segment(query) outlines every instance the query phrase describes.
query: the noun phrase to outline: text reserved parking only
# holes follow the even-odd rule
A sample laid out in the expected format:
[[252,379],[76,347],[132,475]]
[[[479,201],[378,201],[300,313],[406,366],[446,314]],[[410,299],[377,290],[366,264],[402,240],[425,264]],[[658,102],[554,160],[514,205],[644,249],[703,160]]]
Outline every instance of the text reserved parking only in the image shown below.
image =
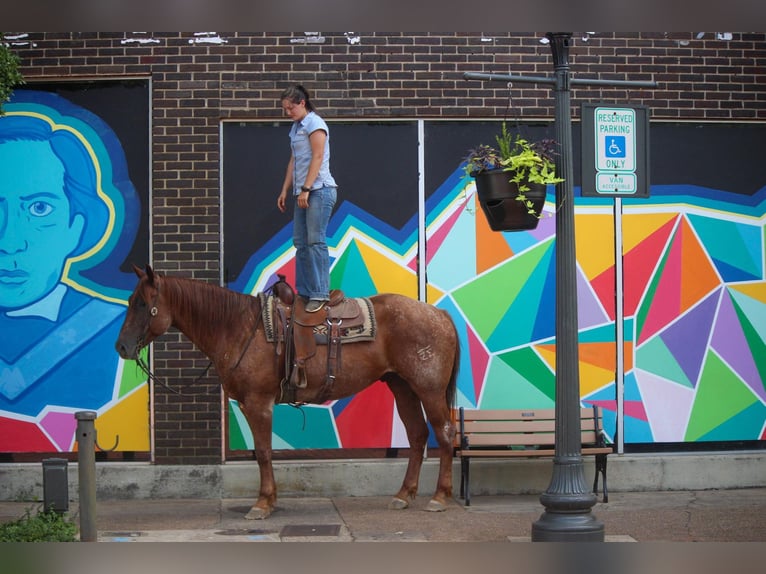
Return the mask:
[[636,149],[635,143],[636,123],[635,111],[632,109],[606,108],[595,109],[595,123],[597,150],[596,157],[597,165],[596,190],[601,193],[607,192],[633,194],[636,190],[636,159],[635,155]]
[[[647,156],[647,130],[646,109],[638,108],[597,105],[583,108],[583,195],[614,196],[625,196],[648,195],[648,190],[644,184]],[[586,137],[586,129],[589,133],[590,137]]]

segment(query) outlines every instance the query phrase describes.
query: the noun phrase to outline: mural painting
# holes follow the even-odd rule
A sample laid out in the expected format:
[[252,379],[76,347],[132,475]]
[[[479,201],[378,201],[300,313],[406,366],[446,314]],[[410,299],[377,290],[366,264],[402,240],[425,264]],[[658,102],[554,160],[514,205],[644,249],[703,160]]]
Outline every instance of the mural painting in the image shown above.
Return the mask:
[[[733,158],[744,149],[763,149],[764,130],[698,133],[685,158],[653,156],[651,199],[626,200],[623,207],[624,325],[624,439],[626,446],[766,440],[766,278],[764,274],[764,225],[766,218],[766,188],[746,153],[740,158],[747,181],[722,181],[697,164],[704,153],[720,154],[722,137],[726,138]],[[355,296],[390,290],[418,296],[449,311],[459,325],[463,355],[459,383],[459,405],[483,408],[543,408],[554,406],[555,370],[555,215],[552,186],[539,228],[521,232],[491,232],[477,202],[473,180],[463,172],[459,156],[447,156],[425,199],[423,225],[419,225],[417,207],[390,201],[406,220],[397,228],[386,224],[375,210],[360,209],[356,201],[369,190],[341,185],[338,196],[346,201],[334,214],[328,239],[332,258],[331,285]],[[607,430],[614,441],[617,410],[615,316],[615,222],[612,200],[581,198],[576,187],[575,223],[577,255],[581,401],[603,406]],[[379,383],[353,399],[299,409],[281,404],[275,417],[274,448],[320,448],[395,447],[408,445],[387,388]],[[288,222],[274,233],[249,245],[260,246],[231,286],[252,293],[266,289],[280,272],[290,277],[292,260]],[[236,405],[229,404],[230,444],[231,449],[252,449],[252,440]],[[659,149],[666,149],[690,127],[662,126],[654,129]],[[419,233],[425,235],[426,290],[421,294],[416,289],[420,264]],[[417,177],[406,183],[411,197],[417,197]],[[434,141],[432,126],[425,122],[426,144]],[[334,152],[337,165],[343,165],[343,149]],[[379,170],[388,175],[396,171],[396,164]],[[464,150],[479,137],[458,144]],[[417,157],[414,143],[408,152]]]
[[[148,415],[148,385],[145,376],[119,358],[113,346],[126,309],[127,288],[133,281],[119,268],[134,247],[141,214],[141,200],[130,177],[123,147],[113,130],[100,117],[53,90],[17,89],[0,120],[0,452],[66,452],[75,450],[75,412],[85,410],[97,411],[96,425],[104,442],[110,444],[119,436],[118,450],[149,450]],[[139,118],[138,125],[147,125],[149,117]],[[142,261],[148,258],[144,240]],[[148,192],[146,180],[140,185],[144,193]]]

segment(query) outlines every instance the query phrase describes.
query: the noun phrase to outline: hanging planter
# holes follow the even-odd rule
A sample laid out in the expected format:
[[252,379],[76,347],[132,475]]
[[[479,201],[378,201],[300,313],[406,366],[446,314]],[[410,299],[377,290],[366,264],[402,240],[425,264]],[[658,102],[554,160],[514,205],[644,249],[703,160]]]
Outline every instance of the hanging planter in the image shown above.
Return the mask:
[[511,181],[512,174],[503,169],[478,172],[474,175],[479,202],[491,229],[497,231],[531,230],[536,228],[540,219],[546,196],[547,185],[543,184],[522,184],[526,189],[520,196],[519,183]]
[[547,140],[532,143],[518,135],[512,137],[503,121],[500,135],[496,136],[497,147],[482,144],[468,152],[465,168],[466,172],[475,179],[479,202],[492,231],[530,230],[537,227],[545,201],[547,184],[555,184],[564,181],[555,175],[555,142]]

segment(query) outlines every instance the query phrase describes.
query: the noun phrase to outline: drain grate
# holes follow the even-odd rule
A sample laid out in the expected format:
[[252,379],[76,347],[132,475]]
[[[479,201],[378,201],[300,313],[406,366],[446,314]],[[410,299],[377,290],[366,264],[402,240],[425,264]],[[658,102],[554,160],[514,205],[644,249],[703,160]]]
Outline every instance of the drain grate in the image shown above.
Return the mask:
[[99,535],[103,537],[114,538],[136,538],[141,536],[145,536],[143,532],[135,531],[108,531],[104,532],[100,532]]
[[285,525],[280,532],[280,537],[308,537],[317,536],[326,537],[337,536],[339,535],[341,526],[337,524],[333,525],[320,525],[301,524],[297,525]]
[[273,534],[276,532],[262,529],[228,529],[228,530],[215,531],[215,535],[230,536],[243,536],[266,535]]
[[146,534],[142,532],[132,531],[127,532],[125,531],[110,531],[108,532],[102,532],[97,535],[100,540],[112,542],[131,542],[136,541],[140,537]]

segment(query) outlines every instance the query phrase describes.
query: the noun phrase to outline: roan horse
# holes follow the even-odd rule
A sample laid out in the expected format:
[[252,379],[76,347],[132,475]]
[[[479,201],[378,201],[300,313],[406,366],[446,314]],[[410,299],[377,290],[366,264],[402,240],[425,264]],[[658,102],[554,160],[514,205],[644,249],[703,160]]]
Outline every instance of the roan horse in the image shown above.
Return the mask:
[[[415,496],[429,432],[423,412],[431,425],[439,446],[439,471],[435,493],[425,509],[442,512],[452,494],[452,470],[454,427],[451,416],[456,394],[456,380],[460,356],[459,340],[453,321],[447,312],[405,296],[391,293],[371,296],[378,331],[373,340],[344,345],[333,384],[327,387],[328,346],[317,344],[315,356],[305,363],[305,388],[298,388],[293,402],[308,403],[338,399],[357,393],[378,380],[384,381],[392,392],[410,444],[409,461],[402,485],[388,507],[403,510]],[[251,428],[260,475],[259,498],[245,517],[262,520],[273,512],[278,497],[272,464],[272,419],[274,405],[280,401],[286,366],[278,359],[276,343],[268,342],[261,317],[262,299],[197,280],[161,275],[148,266],[143,270],[133,265],[139,281],[129,300],[129,307],[115,347],[122,358],[136,360],[140,350],[173,326],[186,335],[213,363],[227,395],[238,402]]]

